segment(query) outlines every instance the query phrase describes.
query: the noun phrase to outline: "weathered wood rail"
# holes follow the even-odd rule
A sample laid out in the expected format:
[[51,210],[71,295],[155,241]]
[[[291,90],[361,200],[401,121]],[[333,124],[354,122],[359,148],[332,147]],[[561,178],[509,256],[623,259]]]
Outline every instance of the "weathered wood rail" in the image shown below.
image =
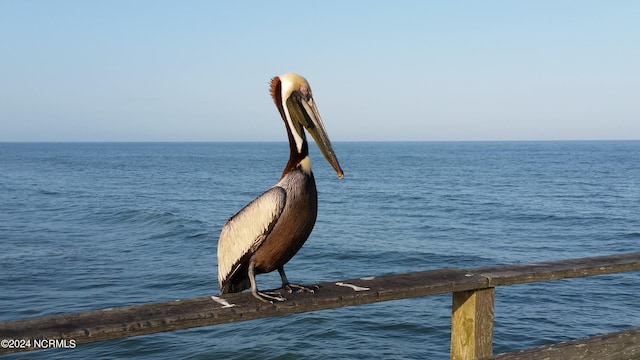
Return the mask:
[[[572,359],[603,359],[603,348],[616,359],[640,358],[640,328],[571,342],[517,352],[492,356],[493,328],[495,287],[501,286],[599,275],[640,270],[640,252],[616,255],[549,262],[463,269],[454,268],[363,278],[316,284],[319,288],[315,294],[287,294],[288,301],[274,304],[261,303],[247,293],[225,295],[221,298],[212,296],[122,307],[4,322],[0,323],[0,339],[49,339],[73,340],[76,345],[93,342],[182,329],[263,318],[377,302],[447,293],[453,293],[452,310],[451,359],[491,358],[496,359]],[[38,349],[33,347],[15,348],[2,346],[0,354]]]

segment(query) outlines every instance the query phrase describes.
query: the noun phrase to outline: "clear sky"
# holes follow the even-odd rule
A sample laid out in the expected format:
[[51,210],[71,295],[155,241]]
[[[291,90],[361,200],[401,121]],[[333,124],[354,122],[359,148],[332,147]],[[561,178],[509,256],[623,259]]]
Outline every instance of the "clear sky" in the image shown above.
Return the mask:
[[505,1],[136,1],[0,0],[0,141],[286,141],[284,126],[268,94],[269,79],[284,72],[298,72],[307,78],[332,141],[387,140],[549,140],[640,139],[640,1],[539,0]]

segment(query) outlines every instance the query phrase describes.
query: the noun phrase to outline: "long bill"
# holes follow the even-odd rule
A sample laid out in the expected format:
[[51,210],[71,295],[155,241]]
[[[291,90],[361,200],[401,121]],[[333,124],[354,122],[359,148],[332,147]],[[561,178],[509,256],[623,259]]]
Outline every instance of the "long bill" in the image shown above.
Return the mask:
[[344,175],[333,149],[331,143],[313,99],[310,97],[307,99],[298,98],[298,102],[302,108],[300,114],[296,114],[299,122],[303,125],[312,136],[323,155],[336,172],[339,178],[342,179]]

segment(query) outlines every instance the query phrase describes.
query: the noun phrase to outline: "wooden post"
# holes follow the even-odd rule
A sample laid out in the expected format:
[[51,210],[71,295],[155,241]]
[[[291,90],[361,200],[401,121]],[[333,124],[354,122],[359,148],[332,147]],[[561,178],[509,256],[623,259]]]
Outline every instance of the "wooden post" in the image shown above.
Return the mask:
[[452,311],[452,318],[451,339],[450,358],[453,360],[468,360],[491,356],[492,352],[494,309],[495,288],[485,288],[483,289],[453,292]]

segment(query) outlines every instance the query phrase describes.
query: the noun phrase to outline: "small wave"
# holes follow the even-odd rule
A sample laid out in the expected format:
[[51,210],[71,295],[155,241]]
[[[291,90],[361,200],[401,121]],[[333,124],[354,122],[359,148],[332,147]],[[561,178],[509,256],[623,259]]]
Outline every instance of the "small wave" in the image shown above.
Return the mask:
[[114,220],[122,221],[132,223],[142,223],[148,225],[153,225],[174,224],[180,221],[180,217],[177,215],[169,211],[157,211],[146,209],[125,209],[114,212],[112,216]]
[[208,238],[210,235],[210,233],[202,231],[198,231],[191,234],[185,235],[185,238],[188,239],[199,239]]
[[61,193],[61,192],[53,190],[45,189],[38,189],[37,192],[40,195],[45,195],[49,196],[54,195],[60,195]]

